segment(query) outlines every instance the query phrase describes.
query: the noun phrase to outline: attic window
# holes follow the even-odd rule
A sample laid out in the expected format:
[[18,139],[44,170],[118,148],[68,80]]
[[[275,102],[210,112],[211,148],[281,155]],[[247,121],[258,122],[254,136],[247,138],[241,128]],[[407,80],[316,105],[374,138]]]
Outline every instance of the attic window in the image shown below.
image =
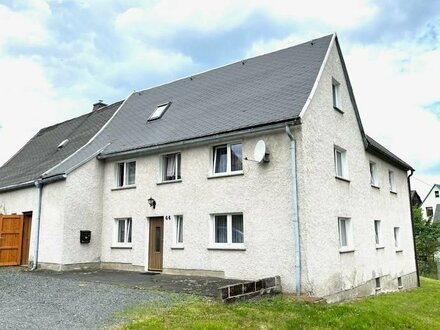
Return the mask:
[[169,103],[162,104],[157,106],[157,107],[153,113],[149,118],[148,121],[150,121],[161,118],[162,116],[169,107],[171,103],[172,102],[167,102]]
[[66,139],[64,140],[59,144],[57,148],[58,150],[61,149],[68,144],[69,140],[70,139]]

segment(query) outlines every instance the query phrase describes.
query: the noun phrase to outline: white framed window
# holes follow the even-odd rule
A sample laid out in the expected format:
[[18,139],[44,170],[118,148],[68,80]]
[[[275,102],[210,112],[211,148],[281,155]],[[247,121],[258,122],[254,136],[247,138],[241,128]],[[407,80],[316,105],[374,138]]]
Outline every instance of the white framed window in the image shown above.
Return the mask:
[[132,219],[130,218],[119,218],[114,220],[114,240],[113,245],[116,247],[131,247],[132,243]]
[[338,82],[334,79],[332,79],[332,91],[333,103],[333,107],[337,110],[341,110],[341,104],[340,87],[340,83]]
[[440,196],[440,192],[439,191],[435,191],[435,198],[439,198]]
[[334,155],[335,167],[336,177],[341,178],[348,179],[348,175],[347,154],[346,150],[343,149],[335,146],[334,149]]
[[375,239],[376,248],[378,248],[383,247],[382,240],[381,225],[381,221],[379,220],[374,220]]
[[228,144],[219,145],[213,147],[213,174],[225,174],[237,172],[242,172],[243,168],[242,163],[242,143],[230,143]]
[[352,241],[352,237],[351,218],[339,217],[338,220],[339,237],[340,249],[341,252],[348,251],[352,251],[353,249]]
[[379,179],[377,165],[376,163],[370,161],[369,165],[370,171],[370,183],[372,186],[379,187]]
[[401,251],[400,240],[400,227],[394,227],[394,243],[396,251]]
[[134,161],[123,161],[125,162],[121,162],[117,163],[116,168],[116,187],[120,187],[131,186],[135,185],[136,167],[136,162]]
[[244,248],[244,221],[242,213],[234,213],[230,214],[215,214],[211,215],[211,246],[215,248]]
[[174,243],[176,247],[183,247],[184,240],[183,231],[183,216],[181,215],[176,215],[175,218],[175,239]]
[[162,180],[163,182],[168,181],[173,181],[180,180],[181,178],[181,154],[179,153],[174,153],[172,154],[167,154],[162,156]]
[[151,121],[156,119],[160,119],[165,112],[169,107],[171,103],[172,102],[168,102],[168,103],[161,104],[157,106],[155,110],[148,119],[148,121]]
[[397,192],[396,188],[395,177],[395,173],[393,171],[389,170],[388,172],[389,176],[389,182],[390,192],[396,193]]

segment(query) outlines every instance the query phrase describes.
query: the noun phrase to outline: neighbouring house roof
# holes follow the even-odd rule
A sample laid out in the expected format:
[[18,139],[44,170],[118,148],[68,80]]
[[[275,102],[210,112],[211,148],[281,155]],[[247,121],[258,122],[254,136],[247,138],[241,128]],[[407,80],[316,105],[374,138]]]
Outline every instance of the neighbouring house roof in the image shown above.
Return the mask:
[[422,203],[422,201],[419,195],[416,190],[411,190],[411,194],[410,196],[411,200],[411,204],[412,206],[417,207],[421,205]]
[[435,188],[436,188],[440,189],[440,184],[434,184],[431,188],[430,190],[423,200],[422,204],[423,204],[432,192],[434,189]]
[[[102,127],[110,118],[122,103],[121,101],[70,120],[51,126],[42,129],[30,140],[9,160],[0,168],[0,189],[11,186],[24,183],[38,179],[44,172],[50,169],[68,157],[88,142]],[[68,139],[63,147],[59,148],[60,143]]]
[[369,136],[367,135],[366,134],[367,145],[366,150],[372,153],[381,158],[384,158],[399,168],[403,169],[404,170],[409,170],[413,169],[412,167],[387,149]]

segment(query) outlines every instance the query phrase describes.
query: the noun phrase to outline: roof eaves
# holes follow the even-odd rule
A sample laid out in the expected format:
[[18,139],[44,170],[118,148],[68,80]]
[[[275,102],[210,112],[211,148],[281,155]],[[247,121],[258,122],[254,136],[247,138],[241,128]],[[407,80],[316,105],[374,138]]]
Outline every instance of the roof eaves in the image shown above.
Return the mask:
[[[414,171],[414,168],[396,156],[387,149],[374,140],[370,137],[366,135],[367,146],[366,149],[368,151],[383,159],[388,161],[394,165],[405,171],[410,170]],[[375,145],[371,142],[373,142],[379,146]]]
[[263,131],[281,129],[285,130],[285,125],[289,124],[294,126],[301,125],[301,117],[296,117],[280,121],[268,123],[227,131],[215,133],[177,141],[172,141],[161,144],[153,145],[147,145],[134,148],[129,148],[113,152],[106,153],[102,153],[97,156],[98,159],[104,159],[113,158],[137,154],[142,154],[154,150],[171,147],[178,145],[187,145],[203,143],[217,139],[221,139],[234,136],[252,134]]

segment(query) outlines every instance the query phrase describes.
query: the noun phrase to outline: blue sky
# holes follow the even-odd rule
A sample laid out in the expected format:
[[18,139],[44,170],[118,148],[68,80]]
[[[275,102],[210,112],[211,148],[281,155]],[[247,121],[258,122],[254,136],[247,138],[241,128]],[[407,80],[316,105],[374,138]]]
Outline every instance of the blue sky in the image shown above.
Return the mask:
[[3,104],[0,110],[0,164],[8,159],[41,128],[89,112],[94,102],[101,99],[108,103],[123,99],[132,92],[245,58],[282,48],[335,32],[339,38],[366,131],[414,166],[417,170],[414,185],[423,194],[433,182],[440,183],[440,54],[440,1],[361,1],[345,0],[336,2],[311,0],[307,1],[290,1],[262,0],[246,1],[218,0],[214,2],[202,1],[112,1],[98,0],[45,1],[41,0],[19,1],[0,0],[0,88]]

